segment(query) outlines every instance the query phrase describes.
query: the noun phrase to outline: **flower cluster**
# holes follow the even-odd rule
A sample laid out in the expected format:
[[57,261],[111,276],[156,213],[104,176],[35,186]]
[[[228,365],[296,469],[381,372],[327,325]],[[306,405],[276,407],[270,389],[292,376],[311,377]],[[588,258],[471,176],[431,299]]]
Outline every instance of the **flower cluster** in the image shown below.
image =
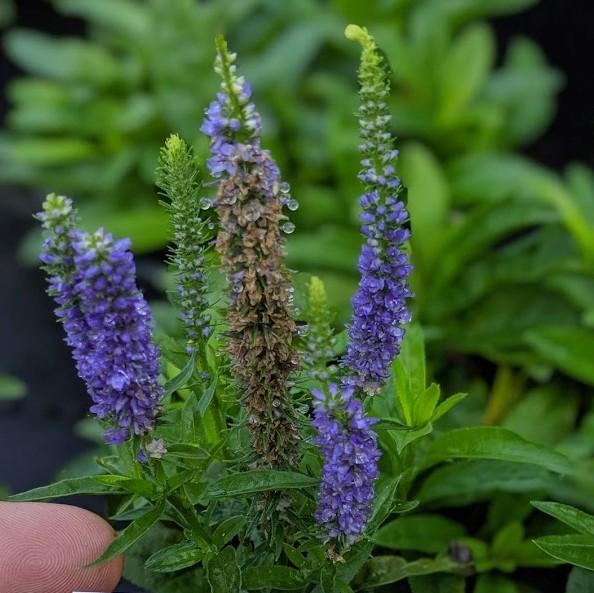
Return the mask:
[[217,195],[213,202],[221,226],[215,243],[229,284],[231,304],[227,314],[229,326],[229,347],[234,373],[238,380],[259,465],[276,466],[292,463],[297,452],[298,429],[294,410],[287,385],[289,375],[297,367],[292,343],[296,328],[292,315],[292,292],[289,273],[283,261],[283,239],[281,227],[289,231],[287,219],[283,212],[283,205],[289,201],[286,186],[280,182],[280,173],[269,152],[260,147],[260,119],[250,98],[250,89],[244,79],[236,75],[235,55],[229,53],[223,40],[219,38],[215,68],[222,78],[221,90],[207,111],[201,130],[210,137],[211,157],[208,162],[210,173],[219,182]]
[[320,499],[315,517],[317,521],[324,529],[328,539],[335,539],[347,546],[352,545],[365,529],[371,510],[374,494],[374,482],[379,475],[377,463],[380,455],[377,445],[377,438],[371,427],[375,420],[365,416],[362,403],[354,394],[353,388],[347,386],[341,390],[332,383],[328,389],[328,394],[314,389],[314,417],[313,424],[317,432],[315,443],[320,446],[324,462]]
[[361,161],[363,168],[359,176],[366,190],[360,201],[362,209],[361,230],[365,238],[359,261],[360,284],[353,301],[353,318],[349,328],[349,343],[344,362],[351,376],[348,381],[370,394],[376,392],[389,376],[389,367],[399,352],[404,333],[403,325],[411,319],[405,300],[412,295],[407,280],[411,270],[407,254],[402,250],[402,245],[409,237],[409,231],[403,225],[408,221],[408,214],[400,198],[402,187],[394,169],[397,155],[389,129],[390,116],[387,104],[390,88],[384,61],[373,40],[365,30],[350,25],[346,35],[361,42],[363,50],[359,75],[361,86],[361,102],[359,110],[360,130],[363,141],[360,147],[363,157]]
[[41,258],[49,274],[50,293],[58,304],[57,315],[64,325],[67,343],[71,346],[79,375],[85,382],[93,402],[91,410],[98,418],[114,420],[116,425],[105,432],[105,438],[108,443],[122,443],[133,433],[139,435],[144,434],[153,427],[163,389],[158,383],[159,369],[159,354],[151,339],[151,311],[136,285],[134,263],[128,239],[117,241],[102,230],[89,234],[75,229],[75,214],[70,200],[61,196],[50,196],[44,205],[44,211],[38,215],[46,231],[46,238]]
[[212,332],[211,319],[207,294],[208,288],[205,266],[205,256],[211,239],[207,221],[201,215],[201,206],[206,198],[200,199],[200,183],[191,150],[179,136],[171,135],[167,140],[160,156],[157,183],[169,199],[168,206],[173,237],[173,248],[171,252],[171,261],[176,280],[177,301],[180,316],[185,326],[189,353],[193,352],[202,338],[207,338]]

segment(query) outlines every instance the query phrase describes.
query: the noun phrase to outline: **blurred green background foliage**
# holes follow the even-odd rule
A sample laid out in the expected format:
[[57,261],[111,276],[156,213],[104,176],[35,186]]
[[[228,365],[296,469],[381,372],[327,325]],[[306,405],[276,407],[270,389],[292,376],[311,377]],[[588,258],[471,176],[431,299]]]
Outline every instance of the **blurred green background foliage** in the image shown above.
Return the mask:
[[531,8],[535,0],[335,0],[331,1],[221,0],[200,3],[193,0],[51,0],[60,14],[82,18],[88,23],[88,38],[55,38],[37,31],[12,29],[4,37],[5,50],[13,62],[29,73],[11,82],[8,93],[12,106],[0,144],[2,180],[75,195],[83,205],[83,218],[92,228],[101,223],[119,234],[131,235],[137,253],[161,250],[167,241],[166,215],[158,203],[152,180],[159,146],[170,130],[179,130],[204,157],[207,144],[198,131],[201,118],[217,84],[212,73],[213,32],[223,30],[237,52],[265,118],[266,139],[302,207],[294,216],[298,229],[288,245],[291,266],[322,276],[343,322],[356,281],[355,265],[360,241],[357,228],[357,143],[355,79],[356,52],[341,35],[346,22],[364,23],[373,31],[392,64],[394,77],[392,104],[395,131],[401,139],[401,175],[408,186],[413,232],[415,315],[424,325],[433,350],[478,355],[498,364],[515,365],[541,381],[555,368],[581,381],[594,382],[594,371],[589,370],[592,350],[571,352],[570,344],[590,341],[594,317],[594,177],[589,169],[576,163],[559,175],[519,155],[517,151],[540,135],[552,120],[564,76],[549,66],[540,48],[528,38],[515,37],[506,49],[502,65],[496,66],[496,39],[488,19]]

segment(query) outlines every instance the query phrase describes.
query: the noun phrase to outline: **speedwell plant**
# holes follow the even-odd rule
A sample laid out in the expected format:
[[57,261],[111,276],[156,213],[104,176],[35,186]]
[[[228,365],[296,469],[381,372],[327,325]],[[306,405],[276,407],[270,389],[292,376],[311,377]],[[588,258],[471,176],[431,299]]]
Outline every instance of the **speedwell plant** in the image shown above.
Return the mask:
[[362,46],[359,110],[361,169],[359,286],[352,302],[352,317],[344,332],[335,333],[323,282],[311,277],[301,295],[294,287],[294,276],[284,262],[285,236],[295,229],[289,215],[299,206],[270,152],[261,144],[261,121],[248,82],[236,72],[236,57],[218,37],[215,69],[223,82],[207,110],[200,130],[210,139],[210,156],[204,169],[198,167],[189,146],[177,135],[170,136],[162,150],[157,180],[171,219],[170,262],[176,287],[171,300],[178,312],[180,331],[167,335],[153,327],[151,309],[137,285],[130,241],[100,229],[93,233],[81,230],[72,199],[51,194],[38,217],[46,234],[41,259],[73,357],[92,402],[90,410],[103,427],[107,454],[97,459],[98,473],[69,479],[12,497],[16,500],[52,499],[74,494],[110,495],[110,518],[124,527],[96,563],[125,553],[127,577],[153,593],[276,591],[343,593],[393,586],[417,592],[464,591],[468,576],[484,591],[490,590],[488,571],[523,566],[545,566],[558,562],[543,548],[514,535],[515,552],[470,536],[454,521],[428,511],[445,500],[463,499],[464,475],[481,476],[474,489],[545,493],[572,468],[564,456],[498,427],[472,427],[446,431],[437,423],[464,395],[442,398],[438,385],[427,385],[422,332],[410,319],[407,193],[397,174],[397,152],[390,130],[388,63],[367,30],[350,24],[345,35]]

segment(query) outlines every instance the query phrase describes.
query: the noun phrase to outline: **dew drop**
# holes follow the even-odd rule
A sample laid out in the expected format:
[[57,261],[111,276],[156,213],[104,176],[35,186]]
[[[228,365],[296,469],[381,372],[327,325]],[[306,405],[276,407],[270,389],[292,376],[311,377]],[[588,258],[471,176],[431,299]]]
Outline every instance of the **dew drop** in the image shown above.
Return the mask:
[[292,222],[288,221],[281,225],[281,229],[284,233],[289,234],[293,233],[295,229],[295,225]]
[[290,190],[290,185],[286,182],[281,182],[279,186],[279,189],[281,193],[288,193]]
[[203,210],[207,210],[211,208],[213,204],[212,200],[208,198],[202,198],[200,201],[200,208]]
[[297,200],[293,199],[289,199],[286,203],[287,208],[291,211],[296,211],[299,207],[299,203]]

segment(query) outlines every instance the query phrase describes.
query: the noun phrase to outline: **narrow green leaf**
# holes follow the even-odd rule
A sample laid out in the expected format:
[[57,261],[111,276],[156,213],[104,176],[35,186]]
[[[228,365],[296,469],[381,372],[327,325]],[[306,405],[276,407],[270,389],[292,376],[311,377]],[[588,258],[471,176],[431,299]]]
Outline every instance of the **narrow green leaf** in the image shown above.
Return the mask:
[[300,572],[292,568],[284,566],[264,566],[262,567],[253,567],[247,568],[244,572],[244,587],[249,590],[275,589],[282,590],[302,590],[305,584]]
[[235,549],[229,546],[222,550],[219,554],[210,559],[206,567],[208,580],[211,587],[211,593],[240,593],[242,586],[242,574],[238,564]]
[[319,484],[319,479],[295,472],[263,469],[261,470],[255,470],[239,473],[221,478],[212,485],[210,491],[210,496],[217,498],[243,496],[270,490],[276,490],[295,489],[311,487]]
[[542,537],[533,540],[536,545],[547,554],[556,559],[564,562],[590,570],[594,570],[594,536],[578,534],[571,535],[554,535]]
[[229,517],[221,522],[217,527],[213,533],[213,540],[219,547],[223,546],[236,536],[240,532],[246,521],[246,517],[239,515],[235,516]]
[[212,380],[208,387],[204,392],[200,398],[198,402],[198,409],[202,418],[203,418],[213,398],[217,385],[218,381],[218,377],[215,375]]
[[555,483],[554,476],[544,468],[538,466],[521,463],[487,460],[473,460],[459,462],[441,466],[430,473],[423,483],[418,494],[422,504],[455,506],[457,507],[486,499],[494,492],[527,493],[551,488]]
[[158,503],[146,513],[131,523],[116,537],[99,558],[87,566],[92,566],[106,562],[125,552],[129,548],[133,545],[157,523],[163,514],[165,507],[165,501],[163,500]]
[[119,490],[121,489],[150,499],[155,493],[155,487],[153,483],[147,480],[137,479],[132,479],[125,476],[115,475],[99,475],[94,477],[95,480],[101,484],[108,486],[114,487]]
[[450,542],[465,535],[464,529],[460,524],[439,515],[421,514],[417,515],[400,517],[381,527],[372,538],[377,545],[396,550],[412,550],[432,554],[446,551]]
[[208,460],[210,456],[208,452],[203,448],[197,445],[190,443],[175,443],[171,444],[167,444],[167,454],[173,456],[185,459]]
[[203,552],[197,548],[194,543],[188,542],[183,542],[166,547],[156,552],[149,557],[145,563],[145,568],[153,572],[167,573],[185,569],[198,563],[203,558]]
[[185,366],[177,375],[165,383],[164,388],[165,396],[170,395],[186,385],[192,376],[195,368],[196,356],[196,352],[194,351],[189,358]]
[[534,507],[568,525],[582,534],[587,535],[594,536],[594,516],[569,505],[554,502],[538,501],[530,502]]
[[510,431],[499,427],[478,426],[453,430],[435,439],[428,450],[423,467],[427,468],[438,463],[458,458],[488,459],[532,464],[537,465],[558,473],[568,473],[573,469],[567,458],[554,450],[527,441]]
[[434,423],[447,413],[468,395],[465,393],[457,393],[447,398],[443,401],[437,406],[431,419],[432,423]]
[[112,485],[107,485],[97,482],[95,475],[90,477],[72,478],[63,480],[47,486],[38,487],[25,492],[10,496],[9,500],[18,502],[47,500],[75,495],[95,495],[118,494],[125,494],[125,489]]

